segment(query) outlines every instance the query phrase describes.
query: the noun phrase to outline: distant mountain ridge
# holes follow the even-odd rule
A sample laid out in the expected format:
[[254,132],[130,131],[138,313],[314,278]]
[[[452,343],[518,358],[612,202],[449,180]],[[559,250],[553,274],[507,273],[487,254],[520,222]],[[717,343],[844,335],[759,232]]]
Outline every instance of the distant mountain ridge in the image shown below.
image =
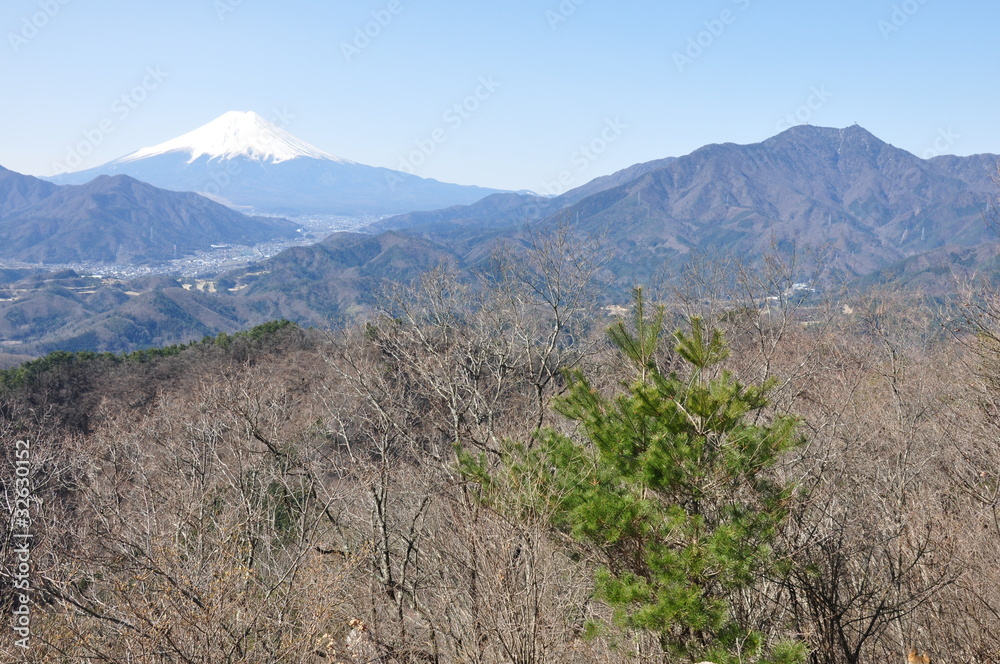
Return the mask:
[[833,129],[802,126],[753,145],[722,144],[706,146],[689,155],[636,165],[555,198],[510,193],[493,195],[470,205],[392,217],[367,227],[371,235],[338,234],[315,246],[295,248],[249,269],[226,275],[238,301],[245,298],[268,303],[268,311],[307,322],[369,305],[379,282],[409,281],[435,261],[444,261],[462,270],[483,269],[490,250],[499,242],[526,243],[530,235],[562,228],[601,239],[606,268],[599,278],[610,300],[625,301],[629,287],[677,275],[693,256],[735,258],[752,264],[766,252],[817,249],[824,274],[802,273],[803,280],[820,279],[827,285],[874,282],[872,275],[905,275],[913,283],[930,284],[950,275],[949,261],[960,261],[964,271],[980,256],[994,264],[1000,248],[983,215],[1000,190],[993,182],[1000,156],[986,155],[922,159],[885,143],[860,127]]
[[236,209],[292,216],[318,215],[379,216],[472,203],[500,190],[444,183],[389,169],[369,166],[334,156],[299,139],[254,112],[229,112],[196,130],[155,146],[144,148],[101,166],[82,171],[54,176],[49,180],[61,184],[82,184],[99,175],[124,174],[164,189],[197,192]]
[[617,272],[625,279],[649,277],[652,266],[681,265],[692,253],[723,252],[753,260],[775,243],[822,248],[827,254],[828,266],[846,278],[862,275],[899,260],[948,245],[968,247],[995,239],[982,220],[999,191],[994,181],[1000,156],[946,157],[925,160],[887,144],[859,126],[838,129],[800,125],[756,145],[713,144],[679,158],[640,164],[550,200],[522,196],[518,203],[482,210],[489,198],[474,205],[389,218],[374,226],[373,230],[397,229],[443,243],[461,226],[464,243],[477,223],[482,233],[493,236],[501,229],[514,236],[530,222],[542,228],[566,224],[581,232],[601,236],[616,255]]
[[255,244],[296,235],[296,227],[286,220],[248,217],[195,194],[166,191],[125,176],[101,176],[83,185],[56,185],[0,167],[0,257],[31,263],[111,262],[133,262],[168,259],[211,248],[212,244]]
[[606,230],[619,242],[627,240],[677,255],[706,250],[727,252],[750,259],[765,252],[773,241],[825,249],[829,266],[849,277],[863,275],[892,262],[947,245],[970,246],[993,239],[982,218],[997,194],[985,186],[991,171],[995,174],[999,157],[955,158],[951,160],[924,160],[886,143],[858,126],[835,130],[802,125],[761,143],[742,147],[732,144],[708,146],[631,182],[583,200],[568,209],[571,215],[580,214],[582,228],[596,232]]
[[[816,248],[826,272],[794,275],[826,285],[849,284],[861,288],[874,284],[915,285],[931,292],[946,292],[953,274],[1000,276],[1000,243],[983,216],[1000,191],[994,181],[999,156],[920,158],[883,142],[860,127],[837,129],[801,126],[754,145],[719,144],[706,146],[686,156],[636,165],[556,198],[509,193],[489,196],[469,205],[403,215],[379,221],[368,234],[340,233],[314,246],[293,248],[256,265],[218,277],[216,293],[185,290],[177,285],[128,289],[144,293],[133,298],[115,283],[85,295],[44,288],[32,295],[0,304],[0,324],[5,320],[26,353],[39,348],[128,348],[129,344],[168,343],[196,338],[207,331],[228,331],[280,316],[312,325],[365,312],[385,282],[407,282],[441,261],[465,272],[487,268],[489,252],[500,241],[516,246],[531,242],[531,236],[558,228],[600,238],[605,268],[597,277],[609,302],[626,302],[630,287],[676,276],[692,258],[734,257],[752,265],[767,251]],[[47,183],[21,181],[8,198],[0,197],[0,211],[45,194]],[[44,339],[35,339],[30,330],[44,323],[51,327]],[[66,323],[51,323],[51,311],[60,311]],[[130,330],[124,342],[117,330]]]

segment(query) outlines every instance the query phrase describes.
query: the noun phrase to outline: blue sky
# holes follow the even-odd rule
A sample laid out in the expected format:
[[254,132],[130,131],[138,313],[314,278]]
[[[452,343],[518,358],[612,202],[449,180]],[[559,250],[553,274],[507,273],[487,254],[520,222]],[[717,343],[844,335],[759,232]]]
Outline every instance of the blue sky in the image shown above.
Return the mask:
[[990,0],[844,0],[834,2],[759,0],[660,1],[600,0],[360,0],[352,1],[178,0],[152,3],[118,0],[10,0],[0,19],[0,60],[5,102],[0,107],[0,165],[25,173],[47,176],[74,151],[81,155],[79,168],[88,168],[191,130],[230,110],[254,110],[325,151],[367,164],[403,169],[445,181],[541,191],[579,184],[638,162],[685,154],[709,142],[757,142],[799,122],[838,127],[859,123],[884,140],[918,154],[1000,152],[1000,39],[1000,3]]

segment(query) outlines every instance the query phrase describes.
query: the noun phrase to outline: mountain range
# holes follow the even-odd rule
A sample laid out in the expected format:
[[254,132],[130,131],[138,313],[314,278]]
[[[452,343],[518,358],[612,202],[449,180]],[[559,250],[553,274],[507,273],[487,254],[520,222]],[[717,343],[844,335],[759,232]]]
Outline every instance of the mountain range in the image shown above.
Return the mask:
[[619,280],[646,280],[659,269],[676,270],[693,254],[729,254],[752,260],[776,245],[808,247],[822,252],[829,277],[848,279],[865,275],[896,262],[944,247],[971,247],[996,240],[984,218],[997,198],[996,172],[1000,159],[997,155],[944,156],[926,160],[884,142],[857,125],[841,129],[800,125],[755,145],[718,144],[706,146],[686,156],[636,166],[553,199],[524,196],[490,197],[473,205],[432,212],[417,212],[384,220],[369,228],[379,231],[395,230],[446,244],[458,236],[468,245],[470,233],[516,236],[529,222],[537,229],[568,225],[576,232],[602,238]]
[[[256,265],[219,276],[199,286],[174,279],[126,286],[110,285],[34,288],[28,279],[11,286],[11,297],[0,305],[0,330],[10,327],[24,353],[54,348],[123,350],[137,345],[174,342],[215,331],[229,331],[280,316],[320,326],[333,317],[356,314],[371,306],[382,283],[405,282],[443,261],[465,271],[485,268],[491,249],[502,242],[521,247],[539,234],[560,229],[597,241],[605,268],[598,277],[608,302],[624,302],[631,286],[679,274],[693,258],[738,258],[751,264],[769,251],[816,250],[818,269],[794,277],[827,288],[837,284],[905,283],[946,290],[953,271],[1000,274],[1000,247],[987,219],[997,198],[997,155],[923,159],[883,142],[861,127],[831,128],[800,126],[755,145],[718,144],[706,146],[688,155],[636,165],[554,198],[511,193],[495,193],[472,204],[394,216],[369,226],[366,233],[338,233],[313,246],[292,248]],[[32,191],[46,184],[26,183],[6,202],[33,196]],[[45,325],[46,334],[31,336],[29,327]],[[66,312],[64,319],[53,320],[47,311]]]
[[211,248],[212,244],[254,244],[296,236],[296,226],[284,219],[249,217],[196,194],[167,191],[123,175],[98,177],[83,185],[57,185],[0,167],[0,257],[28,263],[60,263],[83,262],[128,263],[168,259]]
[[472,203],[499,190],[445,183],[394,170],[369,166],[334,156],[299,139],[257,113],[233,111],[226,113],[200,128],[155,146],[144,148],[98,167],[51,177],[50,181],[61,184],[82,184],[100,175],[124,174],[167,190],[196,192],[239,210],[287,216],[330,215],[372,217]]

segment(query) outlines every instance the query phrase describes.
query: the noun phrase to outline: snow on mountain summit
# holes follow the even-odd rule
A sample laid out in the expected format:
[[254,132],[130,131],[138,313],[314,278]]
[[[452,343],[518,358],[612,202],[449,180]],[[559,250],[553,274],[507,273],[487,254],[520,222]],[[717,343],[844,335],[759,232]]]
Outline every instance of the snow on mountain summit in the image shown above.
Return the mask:
[[411,174],[340,159],[300,140],[285,131],[281,122],[272,123],[253,112],[230,112],[193,131],[153,147],[147,147],[96,167],[52,177],[50,181],[59,184],[85,184],[102,175],[124,175],[166,190],[198,193],[238,209],[287,217],[319,215],[359,217],[381,216],[470,204],[500,191],[487,188],[449,184]]
[[232,159],[238,157],[245,157],[258,161],[278,163],[302,157],[333,161],[346,164],[351,162],[334,156],[298,139],[286,131],[269,122],[257,113],[232,111],[226,113],[198,129],[158,145],[141,149],[119,159],[118,163],[131,162],[168,153],[188,153],[190,163],[203,156],[213,159]]

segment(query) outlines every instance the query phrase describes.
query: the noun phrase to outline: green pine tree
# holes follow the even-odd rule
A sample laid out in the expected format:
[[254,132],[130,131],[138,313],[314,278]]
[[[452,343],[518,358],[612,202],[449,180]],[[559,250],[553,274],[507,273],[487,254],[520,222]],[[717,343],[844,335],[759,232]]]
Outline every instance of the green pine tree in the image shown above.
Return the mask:
[[[617,624],[657,634],[669,662],[677,658],[706,659],[722,664],[749,662],[790,664],[804,660],[805,650],[801,643],[770,643],[750,626],[737,624],[728,601],[736,592],[755,583],[776,562],[771,547],[794,488],[775,481],[768,472],[784,452],[801,443],[794,418],[776,417],[762,424],[768,386],[745,386],[726,373],[710,378],[706,375],[729,354],[721,332],[707,331],[701,319],[691,319],[689,332],[675,331],[676,352],[690,365],[689,373],[664,375],[658,370],[653,356],[661,340],[664,315],[661,307],[649,315],[640,289],[635,292],[633,325],[618,324],[608,332],[613,343],[636,366],[637,378],[623,393],[610,399],[598,392],[581,372],[570,373],[567,395],[557,401],[555,409],[581,426],[582,441],[551,430],[540,432],[540,445],[530,453],[523,448],[513,454],[502,493],[507,501],[519,489],[565,533],[602,553],[607,563],[597,574],[596,595],[613,608]],[[464,456],[467,471],[499,496],[498,480],[486,476],[485,467]]]

